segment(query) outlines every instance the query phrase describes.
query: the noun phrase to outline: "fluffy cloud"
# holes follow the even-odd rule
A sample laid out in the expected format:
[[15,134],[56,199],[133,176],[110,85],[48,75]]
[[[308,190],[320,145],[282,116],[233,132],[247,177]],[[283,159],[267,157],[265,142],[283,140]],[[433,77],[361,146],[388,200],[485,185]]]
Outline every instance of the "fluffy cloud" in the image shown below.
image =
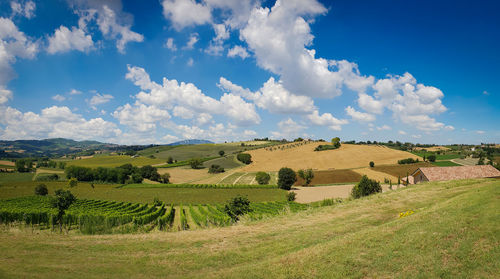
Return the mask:
[[272,136],[275,138],[279,139],[284,138],[288,138],[288,139],[299,136],[299,135],[303,135],[303,132],[307,127],[303,125],[299,124],[290,118],[288,118],[288,119],[280,121],[278,124],[278,130],[280,131],[275,131],[271,132]]
[[340,95],[343,84],[352,90],[363,91],[373,82],[373,77],[360,77],[356,64],[344,60],[340,61],[329,60],[315,57],[315,50],[305,48],[312,45],[313,38],[308,21],[303,17],[312,17],[326,13],[327,9],[320,3],[314,0],[279,1],[271,8],[257,8],[253,10],[246,26],[240,32],[240,36],[255,54],[259,66],[280,76],[285,88],[297,94],[315,97],[324,97],[328,98]]
[[60,26],[60,28],[55,31],[54,35],[48,38],[49,46],[48,44],[47,51],[48,53],[53,54],[59,52],[66,52],[74,49],[82,52],[86,52],[93,48],[94,43],[93,42],[91,35],[86,34],[82,29],[74,27],[70,30],[64,26]]
[[23,4],[16,1],[10,1],[10,6],[12,10],[12,15],[14,16],[19,15],[25,17],[29,19],[33,18],[35,15],[34,13],[36,8],[36,4],[32,1],[26,1],[23,6]]
[[166,121],[170,119],[170,114],[165,110],[160,109],[154,106],[149,106],[142,104],[137,104],[133,106],[129,104],[120,107],[115,110],[112,115],[119,120],[120,124],[125,125],[133,129],[138,132],[148,132],[152,131],[156,129],[156,122],[161,121]]
[[375,116],[371,114],[367,113],[360,112],[355,110],[355,109],[350,106],[349,106],[345,108],[346,114],[352,117],[352,119],[361,122],[371,122],[375,121]]
[[327,127],[333,130],[340,131],[341,129],[341,125],[344,125],[348,123],[348,121],[343,119],[339,119],[335,118],[332,114],[328,113],[324,113],[320,115],[318,110],[315,110],[314,112],[307,116],[307,119],[314,125]]
[[377,127],[377,130],[381,131],[388,130],[392,130],[392,129],[391,127],[387,125],[382,125],[384,126]]
[[296,113],[300,114],[311,113],[315,108],[314,104],[312,99],[306,96],[298,96],[291,93],[283,87],[282,82],[277,82],[271,77],[257,92],[253,93],[251,91],[233,83],[223,77],[221,77],[219,81],[219,87],[224,90],[243,97],[254,102],[259,108],[265,109],[273,113],[279,113],[283,114],[292,113]]
[[94,109],[96,109],[96,106],[99,105],[104,104],[108,102],[115,97],[109,94],[104,94],[96,93],[88,102],[90,106]]
[[193,49],[195,44],[199,41],[199,37],[198,33],[191,33],[188,42],[187,41],[186,46],[183,47],[183,49]]
[[11,66],[15,62],[17,58],[23,58],[30,59],[34,58],[38,50],[38,45],[29,38],[22,32],[18,30],[17,26],[9,19],[0,17],[0,93],[0,100],[4,101],[12,96],[8,91],[6,87],[7,83],[16,75]]
[[116,47],[120,53],[124,53],[126,44],[130,42],[142,42],[144,39],[143,35],[135,32],[131,30],[133,19],[131,15],[122,11],[121,1],[115,1],[111,0],[107,1],[94,1],[70,0],[69,1],[75,9],[75,12],[80,16],[79,21],[79,28],[84,31],[87,31],[87,25],[91,22],[95,21],[100,31],[106,39],[116,40]]
[[165,18],[171,20],[173,25],[176,30],[180,30],[186,27],[191,26],[200,25],[211,22],[211,9],[207,5],[197,2],[193,0],[165,0],[161,2],[163,9],[163,14]]
[[178,106],[197,114],[202,113],[225,115],[236,124],[244,126],[249,125],[259,124],[261,120],[255,109],[254,105],[246,102],[239,96],[229,93],[224,94],[219,101],[202,93],[194,84],[181,82],[174,80],[163,79],[163,84],[161,85],[151,81],[149,75],[141,68],[128,66],[128,71],[126,78],[132,81],[143,90],[136,95],[137,100],[142,103],[150,105],[156,105],[168,109],[173,109],[174,106]]
[[79,95],[83,92],[80,91],[75,89],[71,89],[68,93],[68,94],[73,95]]
[[52,96],[52,99],[56,101],[61,102],[67,99],[66,98],[66,97],[63,96],[59,94],[55,94],[57,95]]
[[243,59],[245,59],[250,56],[245,48],[241,46],[237,45],[230,49],[229,50],[227,54],[228,57],[234,57],[238,56]]
[[48,108],[43,109],[40,114],[29,112],[23,113],[16,109],[9,107],[0,107],[0,124],[5,126],[0,136],[3,139],[36,139],[60,137],[69,138],[80,140],[91,139],[108,139],[118,137],[121,133],[114,123],[108,122],[100,118],[96,118],[88,120],[84,119],[81,115],[75,114],[67,107],[52,106]]
[[168,50],[169,49],[173,51],[176,51],[177,49],[176,44],[175,46],[174,39],[172,38],[168,38],[165,44],[165,46]]

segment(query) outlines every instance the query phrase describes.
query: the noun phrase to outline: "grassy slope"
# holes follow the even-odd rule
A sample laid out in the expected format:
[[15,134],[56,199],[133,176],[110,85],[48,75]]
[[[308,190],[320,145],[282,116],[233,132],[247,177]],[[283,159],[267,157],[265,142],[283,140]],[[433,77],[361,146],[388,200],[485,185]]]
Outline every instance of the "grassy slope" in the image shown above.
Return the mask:
[[[158,233],[129,235],[77,236],[60,235],[43,232],[33,234],[30,230],[20,231],[14,229],[0,233],[0,277],[49,277],[122,278],[126,277],[157,278],[340,278],[382,277],[425,278],[445,277],[450,278],[495,278],[500,272],[500,202],[500,180],[472,180],[468,181],[423,184],[351,202],[334,207],[319,208],[252,223],[223,228],[175,233]],[[399,219],[397,214],[410,209],[414,210],[415,214]]]
[[6,183],[11,182],[15,182],[32,181],[34,174],[32,173],[0,173],[0,185]]
[[3,199],[33,195],[35,186],[42,183],[48,187],[49,194],[53,195],[54,191],[61,188],[68,189],[79,198],[110,200],[130,202],[152,203],[155,197],[159,198],[163,202],[176,204],[183,203],[223,203],[237,195],[247,196],[250,200],[255,202],[274,201],[281,201],[285,200],[285,191],[277,188],[271,189],[207,189],[185,188],[115,188],[119,185],[101,184],[94,184],[95,189],[91,188],[90,183],[79,182],[77,187],[67,188],[67,182],[14,182],[12,183],[3,183],[0,187],[0,199]]
[[115,167],[120,166],[124,164],[130,163],[135,166],[153,165],[156,164],[165,163],[164,160],[147,158],[143,157],[132,158],[131,156],[119,155],[113,156],[103,155],[101,156],[96,156],[92,158],[79,160],[73,160],[67,162],[67,166],[73,165],[77,166],[90,167],[94,168],[99,167]]
[[218,152],[222,150],[228,155],[241,150],[245,148],[240,146],[227,144],[200,144],[196,145],[192,145],[166,146],[148,148],[138,153],[145,156],[153,155],[157,158],[161,159],[166,160],[171,156],[175,160],[181,161],[186,160],[193,158],[197,158],[219,156]]
[[421,157],[425,156],[427,157],[431,155],[435,155],[436,156],[436,160],[449,160],[453,159],[460,158],[460,155],[458,154],[437,154],[432,152],[428,152],[417,151],[413,152],[410,152],[416,155]]
[[441,167],[454,166],[462,166],[459,164],[455,163],[451,161],[435,161],[437,162],[433,162],[432,165]]

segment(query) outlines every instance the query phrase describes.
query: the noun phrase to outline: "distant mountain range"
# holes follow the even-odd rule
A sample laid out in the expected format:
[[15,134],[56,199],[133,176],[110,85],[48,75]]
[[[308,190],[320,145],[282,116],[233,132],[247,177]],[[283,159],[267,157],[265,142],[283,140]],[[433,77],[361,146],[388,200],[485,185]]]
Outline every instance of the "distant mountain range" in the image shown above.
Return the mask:
[[213,142],[207,140],[191,139],[187,139],[189,140],[185,140],[174,142],[175,143],[166,144],[170,146],[181,145],[188,145],[205,144],[213,144]]
[[[130,149],[138,151],[152,146],[154,145],[122,145],[98,142],[99,141],[77,141],[69,139],[59,138],[52,138],[54,139],[32,140],[16,140],[12,141],[0,140],[0,158],[40,157],[57,157],[70,154],[78,154],[87,155],[84,153],[92,154],[96,151],[102,151],[106,150],[113,151],[122,151]],[[213,143],[211,141],[195,139],[185,140],[172,143],[167,145],[187,145]]]

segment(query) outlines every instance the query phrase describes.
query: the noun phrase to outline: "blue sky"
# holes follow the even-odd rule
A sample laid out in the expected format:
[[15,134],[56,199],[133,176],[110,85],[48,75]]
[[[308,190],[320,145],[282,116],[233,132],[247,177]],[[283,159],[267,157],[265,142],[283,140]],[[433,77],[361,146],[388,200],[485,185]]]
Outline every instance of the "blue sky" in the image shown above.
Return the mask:
[[167,143],[188,138],[207,139],[218,142],[251,139],[256,137],[287,138],[304,137],[329,139],[335,135],[347,140],[394,140],[435,144],[500,142],[500,86],[498,82],[500,59],[500,19],[495,13],[500,7],[496,1],[351,1],[286,0],[282,1],[169,0],[155,1],[35,1],[0,1],[0,139],[34,139],[64,137],[79,140],[88,139],[127,144]]

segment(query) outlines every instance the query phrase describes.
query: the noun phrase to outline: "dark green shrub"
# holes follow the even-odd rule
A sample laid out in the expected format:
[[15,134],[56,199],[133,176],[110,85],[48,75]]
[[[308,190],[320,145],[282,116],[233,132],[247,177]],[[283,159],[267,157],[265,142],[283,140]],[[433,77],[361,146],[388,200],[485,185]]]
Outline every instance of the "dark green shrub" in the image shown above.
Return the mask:
[[72,188],[72,187],[76,187],[78,183],[78,180],[75,178],[70,178],[68,186]]
[[48,193],[48,189],[46,185],[44,184],[38,184],[35,188],[35,195],[44,196],[46,196]]
[[287,201],[295,201],[296,197],[296,193],[294,192],[288,192],[286,196],[287,197]]
[[269,174],[265,172],[257,172],[256,177],[257,182],[261,185],[268,184],[271,178]]
[[295,173],[292,169],[284,167],[286,168],[280,168],[278,175],[278,187],[285,190],[290,190],[292,185],[296,182],[297,178]]
[[304,181],[304,186],[305,186],[309,185],[311,181],[314,177],[314,173],[312,169],[308,169],[306,170],[300,170],[297,172],[298,176],[302,178]]
[[247,197],[237,196],[231,200],[225,205],[224,210],[227,215],[231,217],[234,223],[235,222],[239,220],[239,216],[243,215],[252,211],[250,207],[250,202]]
[[351,193],[354,198],[358,198],[380,192],[382,192],[382,187],[381,189],[380,183],[374,180],[370,179],[365,175],[364,175],[361,180],[358,184],[354,186]]
[[237,155],[237,159],[242,162],[246,164],[250,164],[252,162],[251,159],[251,155],[246,153],[240,153]]
[[195,158],[194,158],[190,160],[189,163],[192,169],[198,169],[202,167],[202,163],[201,159]]
[[167,164],[172,164],[174,161],[172,157],[170,155],[167,160]]
[[411,164],[419,162],[419,161],[417,158],[416,160],[412,158],[408,158],[406,159],[398,160],[398,164]]
[[35,181],[55,181],[59,180],[59,176],[56,174],[49,174],[47,175],[37,175]]
[[218,153],[221,157],[224,156],[225,152],[222,150],[221,149]]
[[436,160],[436,155],[430,155],[427,157],[428,161],[433,162],[437,161]]
[[369,166],[373,168],[375,165],[373,161],[370,161]]
[[340,142],[338,146],[334,145],[319,145],[313,150],[316,151],[320,151],[329,150],[338,149],[340,146]]
[[161,175],[160,182],[166,184],[171,183],[169,182],[170,176],[170,174],[169,173],[165,173]]
[[212,164],[209,169],[208,172],[209,173],[221,173],[225,171],[224,168],[219,165]]

